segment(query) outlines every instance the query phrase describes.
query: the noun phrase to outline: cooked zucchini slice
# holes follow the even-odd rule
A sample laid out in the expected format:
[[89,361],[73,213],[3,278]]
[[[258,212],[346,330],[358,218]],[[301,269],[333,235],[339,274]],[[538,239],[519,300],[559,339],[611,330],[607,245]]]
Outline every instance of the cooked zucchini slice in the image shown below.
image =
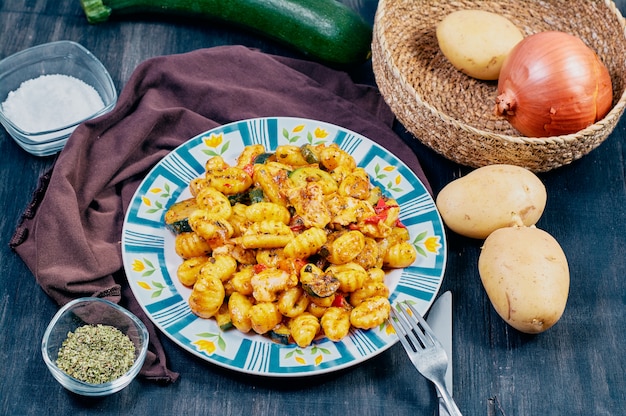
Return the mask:
[[291,340],[291,333],[289,328],[282,323],[270,330],[268,334],[271,340],[277,343],[285,345],[289,345]]
[[296,169],[289,174],[289,177],[296,187],[304,187],[307,183],[314,182],[320,186],[323,194],[328,195],[337,191],[338,187],[337,183],[329,173],[318,168],[312,167],[302,167],[297,169]]
[[325,298],[333,295],[338,289],[340,285],[340,282],[337,278],[330,274],[325,273],[318,267],[308,262],[301,270],[300,275],[300,282],[305,292],[311,296],[318,298]]
[[250,190],[249,192],[248,190],[243,192],[232,195],[227,196],[229,201],[232,207],[238,203],[246,205],[250,205]]
[[189,224],[188,219],[189,215],[198,208],[195,198],[190,198],[185,200],[175,203],[165,212],[165,220],[166,228],[175,234],[180,234],[184,232],[191,232],[192,230]]
[[262,202],[266,200],[264,194],[263,189],[259,187],[257,187],[250,189],[249,192],[248,191],[250,204],[252,204]]
[[318,164],[319,162],[319,158],[312,145],[307,143],[307,144],[302,145],[300,149],[302,155],[307,162],[307,163],[312,164]]
[[222,304],[222,305],[215,316],[217,323],[221,330],[227,330],[233,328],[233,325],[229,310],[227,301]]
[[273,153],[264,152],[256,156],[254,160],[254,164],[265,164],[269,161],[274,159],[275,154]]

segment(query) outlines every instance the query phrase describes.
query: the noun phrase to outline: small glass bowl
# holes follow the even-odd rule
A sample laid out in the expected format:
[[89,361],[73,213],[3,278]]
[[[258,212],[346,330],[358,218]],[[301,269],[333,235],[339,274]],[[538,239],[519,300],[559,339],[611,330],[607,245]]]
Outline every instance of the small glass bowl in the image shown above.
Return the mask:
[[[0,122],[21,148],[37,156],[45,156],[53,154],[61,150],[68,138],[78,125],[85,121],[109,112],[115,106],[118,97],[114,84],[108,72],[101,62],[90,52],[80,44],[70,41],[57,41],[32,47],[16,53],[0,61]],[[44,131],[25,131],[10,120],[3,111],[1,103],[6,100],[10,92],[18,90],[23,82],[45,75],[55,75],[55,74],[71,76],[80,80],[93,87],[98,92],[105,106],[88,117],[78,120],[73,123],[54,130]]]
[[[149,334],[144,324],[132,313],[116,304],[101,298],[86,297],[74,300],[68,303],[57,312],[48,326],[44,334],[41,347],[43,358],[52,375],[63,387],[77,394],[85,396],[105,396],[116,392],[127,386],[136,376],[142,367],[146,356],[149,340]],[[74,332],[79,326],[97,324],[109,325],[117,328],[129,337],[135,345],[135,361],[131,367],[124,375],[110,382],[98,384],[93,384],[82,381],[68,375],[57,366],[56,362],[59,350],[63,342],[67,337],[69,332]]]

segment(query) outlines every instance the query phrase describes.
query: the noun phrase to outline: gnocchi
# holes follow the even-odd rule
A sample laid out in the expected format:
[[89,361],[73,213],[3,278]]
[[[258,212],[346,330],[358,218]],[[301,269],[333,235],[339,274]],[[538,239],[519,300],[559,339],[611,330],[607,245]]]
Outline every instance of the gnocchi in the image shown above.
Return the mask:
[[276,304],[269,302],[261,302],[256,304],[255,304],[249,309],[248,316],[250,320],[252,328],[257,334],[265,334],[271,330],[281,322],[282,316]]
[[350,321],[353,327],[364,329],[371,329],[380,325],[386,320],[389,315],[391,307],[388,298],[383,296],[374,296],[363,301],[350,312]]
[[228,299],[227,304],[233,326],[243,333],[249,332],[252,328],[251,316],[250,311],[253,305],[249,297],[238,292],[233,292]]
[[204,265],[210,258],[207,256],[197,256],[199,257],[194,257],[184,260],[179,266],[177,270],[177,276],[179,280],[183,285],[191,287],[196,283],[198,276],[199,272]]
[[307,258],[317,253],[327,241],[327,234],[322,228],[313,227],[303,231],[302,233],[298,235],[285,246],[284,251],[287,256],[293,258]]
[[311,344],[311,343],[316,336],[321,326],[317,317],[309,313],[304,313],[299,315],[291,321],[289,327],[291,331],[291,334],[297,344],[301,347],[305,347]]
[[252,178],[242,169],[236,166],[228,166],[220,156],[215,156],[207,162],[206,169],[206,180],[209,186],[211,186],[226,195],[232,195],[245,191],[252,183]]
[[216,277],[209,277],[207,278],[201,278],[193,285],[193,289],[189,299],[189,304],[192,311],[201,318],[211,318],[217,313],[223,303],[223,301],[225,294],[225,289],[220,279]]
[[191,198],[174,210],[175,202],[165,214],[165,220],[177,226],[167,228],[175,234],[175,252],[183,259],[176,272],[179,282],[192,289],[188,302],[193,313],[202,318],[231,319],[222,329],[232,327],[244,333],[253,332],[305,347],[322,336],[337,343],[350,333],[351,328],[371,329],[383,323],[390,313],[389,290],[385,283],[385,269],[406,267],[415,261],[418,252],[410,242],[408,231],[399,221],[400,207],[395,200],[385,197],[379,187],[373,186],[366,171],[356,165],[354,158],[335,144],[308,145],[300,147],[289,145],[278,146],[274,153],[268,153],[261,144],[246,146],[232,167],[220,155],[209,158],[205,165],[205,175],[190,181]]
[[321,326],[326,336],[332,341],[339,341],[345,337],[348,334],[351,327],[350,318],[350,312],[344,308],[338,307],[330,307],[323,314],[320,321]]
[[355,230],[351,230],[337,237],[332,243],[328,245],[329,257],[329,261],[334,264],[345,264],[353,260],[365,247],[365,237],[362,232]]

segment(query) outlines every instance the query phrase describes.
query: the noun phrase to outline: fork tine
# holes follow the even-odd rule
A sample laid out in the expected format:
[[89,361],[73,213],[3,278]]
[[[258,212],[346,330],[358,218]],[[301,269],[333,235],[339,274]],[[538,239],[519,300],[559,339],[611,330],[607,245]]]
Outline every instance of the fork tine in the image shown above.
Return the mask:
[[389,324],[394,328],[399,339],[404,348],[408,351],[414,351],[413,346],[409,343],[407,338],[408,334],[401,319],[392,307],[390,311],[390,316],[388,320]]
[[412,340],[410,335],[411,329],[407,325],[403,318],[392,308],[390,314],[391,314],[391,318],[395,318],[397,322],[393,322],[393,319],[389,319],[389,321],[392,326],[396,331],[398,338],[406,351],[410,353],[417,351],[419,344],[416,344],[417,340],[413,335]]
[[[415,352],[431,344],[432,346],[432,342],[429,343],[421,329],[415,323],[414,319],[411,318],[406,310],[399,303],[398,306],[399,312],[392,309],[392,314],[397,320],[399,325],[393,325],[396,330],[400,329],[401,335],[399,338],[405,348],[409,347],[410,351]],[[417,314],[413,309],[410,313]],[[410,345],[406,343],[410,341]],[[420,316],[418,314],[414,316]]]
[[418,321],[425,334],[428,336],[430,343],[434,344],[438,342],[436,337],[434,333],[430,327],[427,322],[421,315],[412,305],[407,303],[408,308],[410,309],[413,315]]

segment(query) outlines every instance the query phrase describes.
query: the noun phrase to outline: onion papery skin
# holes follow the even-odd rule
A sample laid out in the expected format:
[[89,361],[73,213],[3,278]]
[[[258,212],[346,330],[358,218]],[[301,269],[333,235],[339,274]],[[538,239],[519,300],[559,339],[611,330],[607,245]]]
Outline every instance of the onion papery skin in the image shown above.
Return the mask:
[[498,96],[496,100],[495,113],[506,118],[522,135],[530,137],[545,137],[565,135],[575,133],[602,119],[612,108],[613,93],[610,74],[595,52],[591,49],[578,37],[563,32],[549,31],[528,36],[514,47],[504,62],[498,82]]

